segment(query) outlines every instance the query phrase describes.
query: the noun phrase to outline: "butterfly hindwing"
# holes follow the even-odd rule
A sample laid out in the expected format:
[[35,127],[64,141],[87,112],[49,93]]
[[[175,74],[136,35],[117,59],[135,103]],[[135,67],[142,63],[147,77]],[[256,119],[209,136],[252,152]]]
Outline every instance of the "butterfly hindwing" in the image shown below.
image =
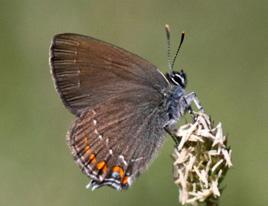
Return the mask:
[[146,96],[133,98],[126,98],[122,96],[119,98],[111,99],[105,102],[83,112],[73,125],[68,134],[68,143],[74,157],[83,172],[92,179],[91,188],[95,189],[101,186],[108,185],[120,190],[125,189],[132,184],[135,179],[148,165],[162,144],[163,140],[163,126],[166,121],[166,117],[159,111],[163,111],[158,107],[151,107],[150,102]]

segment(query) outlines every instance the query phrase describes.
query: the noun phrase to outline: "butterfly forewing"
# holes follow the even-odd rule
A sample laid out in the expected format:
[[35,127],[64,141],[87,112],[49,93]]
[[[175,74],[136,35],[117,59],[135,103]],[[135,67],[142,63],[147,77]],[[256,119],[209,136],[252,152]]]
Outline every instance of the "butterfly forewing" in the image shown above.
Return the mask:
[[66,107],[73,113],[79,115],[85,108],[92,107],[110,98],[132,90],[135,84],[141,85],[160,91],[168,86],[168,82],[153,64],[125,50],[99,40],[86,36],[75,34],[67,34],[59,34],[54,37],[52,42],[50,54],[50,62],[53,76],[54,76],[56,87]]

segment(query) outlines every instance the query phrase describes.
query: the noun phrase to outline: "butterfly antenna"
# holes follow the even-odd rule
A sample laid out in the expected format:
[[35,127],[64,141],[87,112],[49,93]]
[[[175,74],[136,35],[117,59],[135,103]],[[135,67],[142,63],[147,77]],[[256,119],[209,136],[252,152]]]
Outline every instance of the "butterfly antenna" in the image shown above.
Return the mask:
[[171,55],[170,42],[170,28],[168,24],[166,24],[165,27],[166,34],[167,44],[167,50],[168,66],[170,71],[172,71],[171,59]]
[[180,43],[176,51],[176,53],[173,59],[171,66],[171,70],[173,70],[174,65],[179,52],[181,47],[184,40],[185,34],[185,32],[182,32],[181,34],[181,38]]

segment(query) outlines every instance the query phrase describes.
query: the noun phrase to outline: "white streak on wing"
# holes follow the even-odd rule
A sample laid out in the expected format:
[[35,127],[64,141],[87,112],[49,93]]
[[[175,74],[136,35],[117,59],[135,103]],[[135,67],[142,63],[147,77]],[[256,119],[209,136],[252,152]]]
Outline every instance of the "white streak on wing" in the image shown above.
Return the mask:
[[93,124],[96,125],[97,124],[97,120],[95,119],[93,119]]
[[131,160],[132,162],[136,162],[141,160],[145,157],[138,157],[140,158],[132,159]]
[[99,135],[98,131],[96,130],[98,129],[94,129],[94,133],[98,135]]
[[119,155],[119,159],[121,159],[121,160],[125,166],[128,166],[127,162],[125,160],[123,155]]
[[101,141],[103,138],[103,136],[102,135],[98,135],[98,137]]
[[109,142],[109,138],[106,138],[106,146],[108,147]]

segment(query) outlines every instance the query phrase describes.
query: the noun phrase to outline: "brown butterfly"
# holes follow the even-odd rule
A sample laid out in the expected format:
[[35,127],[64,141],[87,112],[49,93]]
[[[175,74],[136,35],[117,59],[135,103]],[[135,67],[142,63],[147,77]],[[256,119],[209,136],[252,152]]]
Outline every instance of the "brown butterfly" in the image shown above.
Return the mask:
[[76,119],[67,135],[67,141],[76,162],[84,173],[92,179],[88,186],[92,189],[107,185],[119,190],[128,188],[139,174],[147,167],[163,143],[165,131],[172,135],[174,125],[186,111],[191,109],[191,102],[194,101],[199,109],[202,108],[194,93],[186,93],[184,89],[186,85],[186,75],[182,70],[178,72],[172,70],[164,76],[154,65],[140,57],[116,46],[90,37],[77,34],[65,33],[54,36],[50,51],[50,65],[56,88],[65,106],[75,115]]

